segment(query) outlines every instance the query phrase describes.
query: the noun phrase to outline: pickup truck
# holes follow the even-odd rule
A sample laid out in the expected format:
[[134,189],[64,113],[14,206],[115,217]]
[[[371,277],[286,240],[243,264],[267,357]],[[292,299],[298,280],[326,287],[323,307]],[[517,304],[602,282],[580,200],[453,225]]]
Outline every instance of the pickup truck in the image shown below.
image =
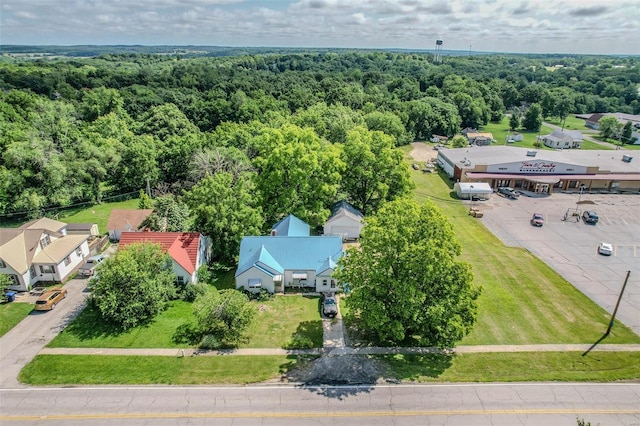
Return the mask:
[[103,255],[97,255],[89,258],[84,265],[79,268],[78,275],[86,277],[91,276],[95,273],[96,267],[107,257]]

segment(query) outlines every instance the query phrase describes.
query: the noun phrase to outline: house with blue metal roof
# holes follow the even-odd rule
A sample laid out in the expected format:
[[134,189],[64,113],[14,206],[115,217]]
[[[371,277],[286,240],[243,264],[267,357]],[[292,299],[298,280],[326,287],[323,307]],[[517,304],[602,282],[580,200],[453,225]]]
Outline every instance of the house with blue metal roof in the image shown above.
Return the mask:
[[296,288],[304,291],[324,293],[337,291],[337,282],[332,276],[336,267],[336,263],[343,254],[341,236],[296,236],[276,234],[268,236],[248,236],[243,238],[240,245],[240,252],[238,266],[235,276],[236,282],[236,288],[256,292],[264,289],[271,293],[278,292],[284,292],[288,288]]
[[323,231],[325,235],[336,235],[341,236],[343,240],[347,240],[358,239],[364,224],[363,222],[364,216],[359,210],[349,203],[343,200],[335,204],[332,209],[331,215],[325,223]]
[[273,226],[271,231],[271,235],[284,236],[310,236],[310,225],[301,220],[292,214],[290,214],[278,222]]

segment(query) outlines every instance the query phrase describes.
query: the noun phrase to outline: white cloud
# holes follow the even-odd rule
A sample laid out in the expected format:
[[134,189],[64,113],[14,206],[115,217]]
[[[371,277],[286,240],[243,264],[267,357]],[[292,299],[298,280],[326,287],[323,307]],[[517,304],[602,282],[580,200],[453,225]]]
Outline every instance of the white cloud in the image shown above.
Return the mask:
[[0,19],[2,44],[186,44],[284,46],[432,48],[436,37],[445,40],[445,48],[466,50],[471,43],[476,50],[495,51],[557,53],[621,53],[640,54],[640,43],[636,42],[640,29],[640,6],[636,0],[448,0],[126,0],[2,0]]

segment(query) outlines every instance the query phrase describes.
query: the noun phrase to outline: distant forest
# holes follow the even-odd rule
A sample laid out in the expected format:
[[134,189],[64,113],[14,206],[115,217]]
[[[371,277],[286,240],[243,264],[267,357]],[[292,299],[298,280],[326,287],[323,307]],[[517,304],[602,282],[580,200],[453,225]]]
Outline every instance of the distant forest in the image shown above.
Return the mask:
[[79,203],[98,203],[109,197],[136,194],[149,185],[157,195],[170,194],[191,203],[191,208],[219,200],[205,198],[211,193],[243,199],[261,217],[249,219],[259,228],[290,212],[315,225],[322,223],[334,201],[345,198],[364,211],[375,211],[382,202],[404,194],[410,186],[398,147],[434,134],[452,136],[465,127],[479,128],[491,121],[500,121],[507,111],[524,115],[535,104],[543,117],[565,117],[568,113],[617,112],[639,114],[640,58],[632,57],[533,55],[445,55],[443,63],[435,64],[430,53],[400,51],[242,48],[115,46],[31,47],[4,45],[0,59],[0,218],[34,216]]

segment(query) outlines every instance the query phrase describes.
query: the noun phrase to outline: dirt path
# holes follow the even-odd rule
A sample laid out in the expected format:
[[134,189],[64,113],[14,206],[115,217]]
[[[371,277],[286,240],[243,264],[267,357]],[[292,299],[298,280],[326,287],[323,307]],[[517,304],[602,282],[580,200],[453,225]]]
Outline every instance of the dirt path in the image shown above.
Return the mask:
[[412,149],[410,155],[415,161],[420,162],[427,162],[436,158],[439,151],[433,149],[431,145],[420,142],[412,142]]

